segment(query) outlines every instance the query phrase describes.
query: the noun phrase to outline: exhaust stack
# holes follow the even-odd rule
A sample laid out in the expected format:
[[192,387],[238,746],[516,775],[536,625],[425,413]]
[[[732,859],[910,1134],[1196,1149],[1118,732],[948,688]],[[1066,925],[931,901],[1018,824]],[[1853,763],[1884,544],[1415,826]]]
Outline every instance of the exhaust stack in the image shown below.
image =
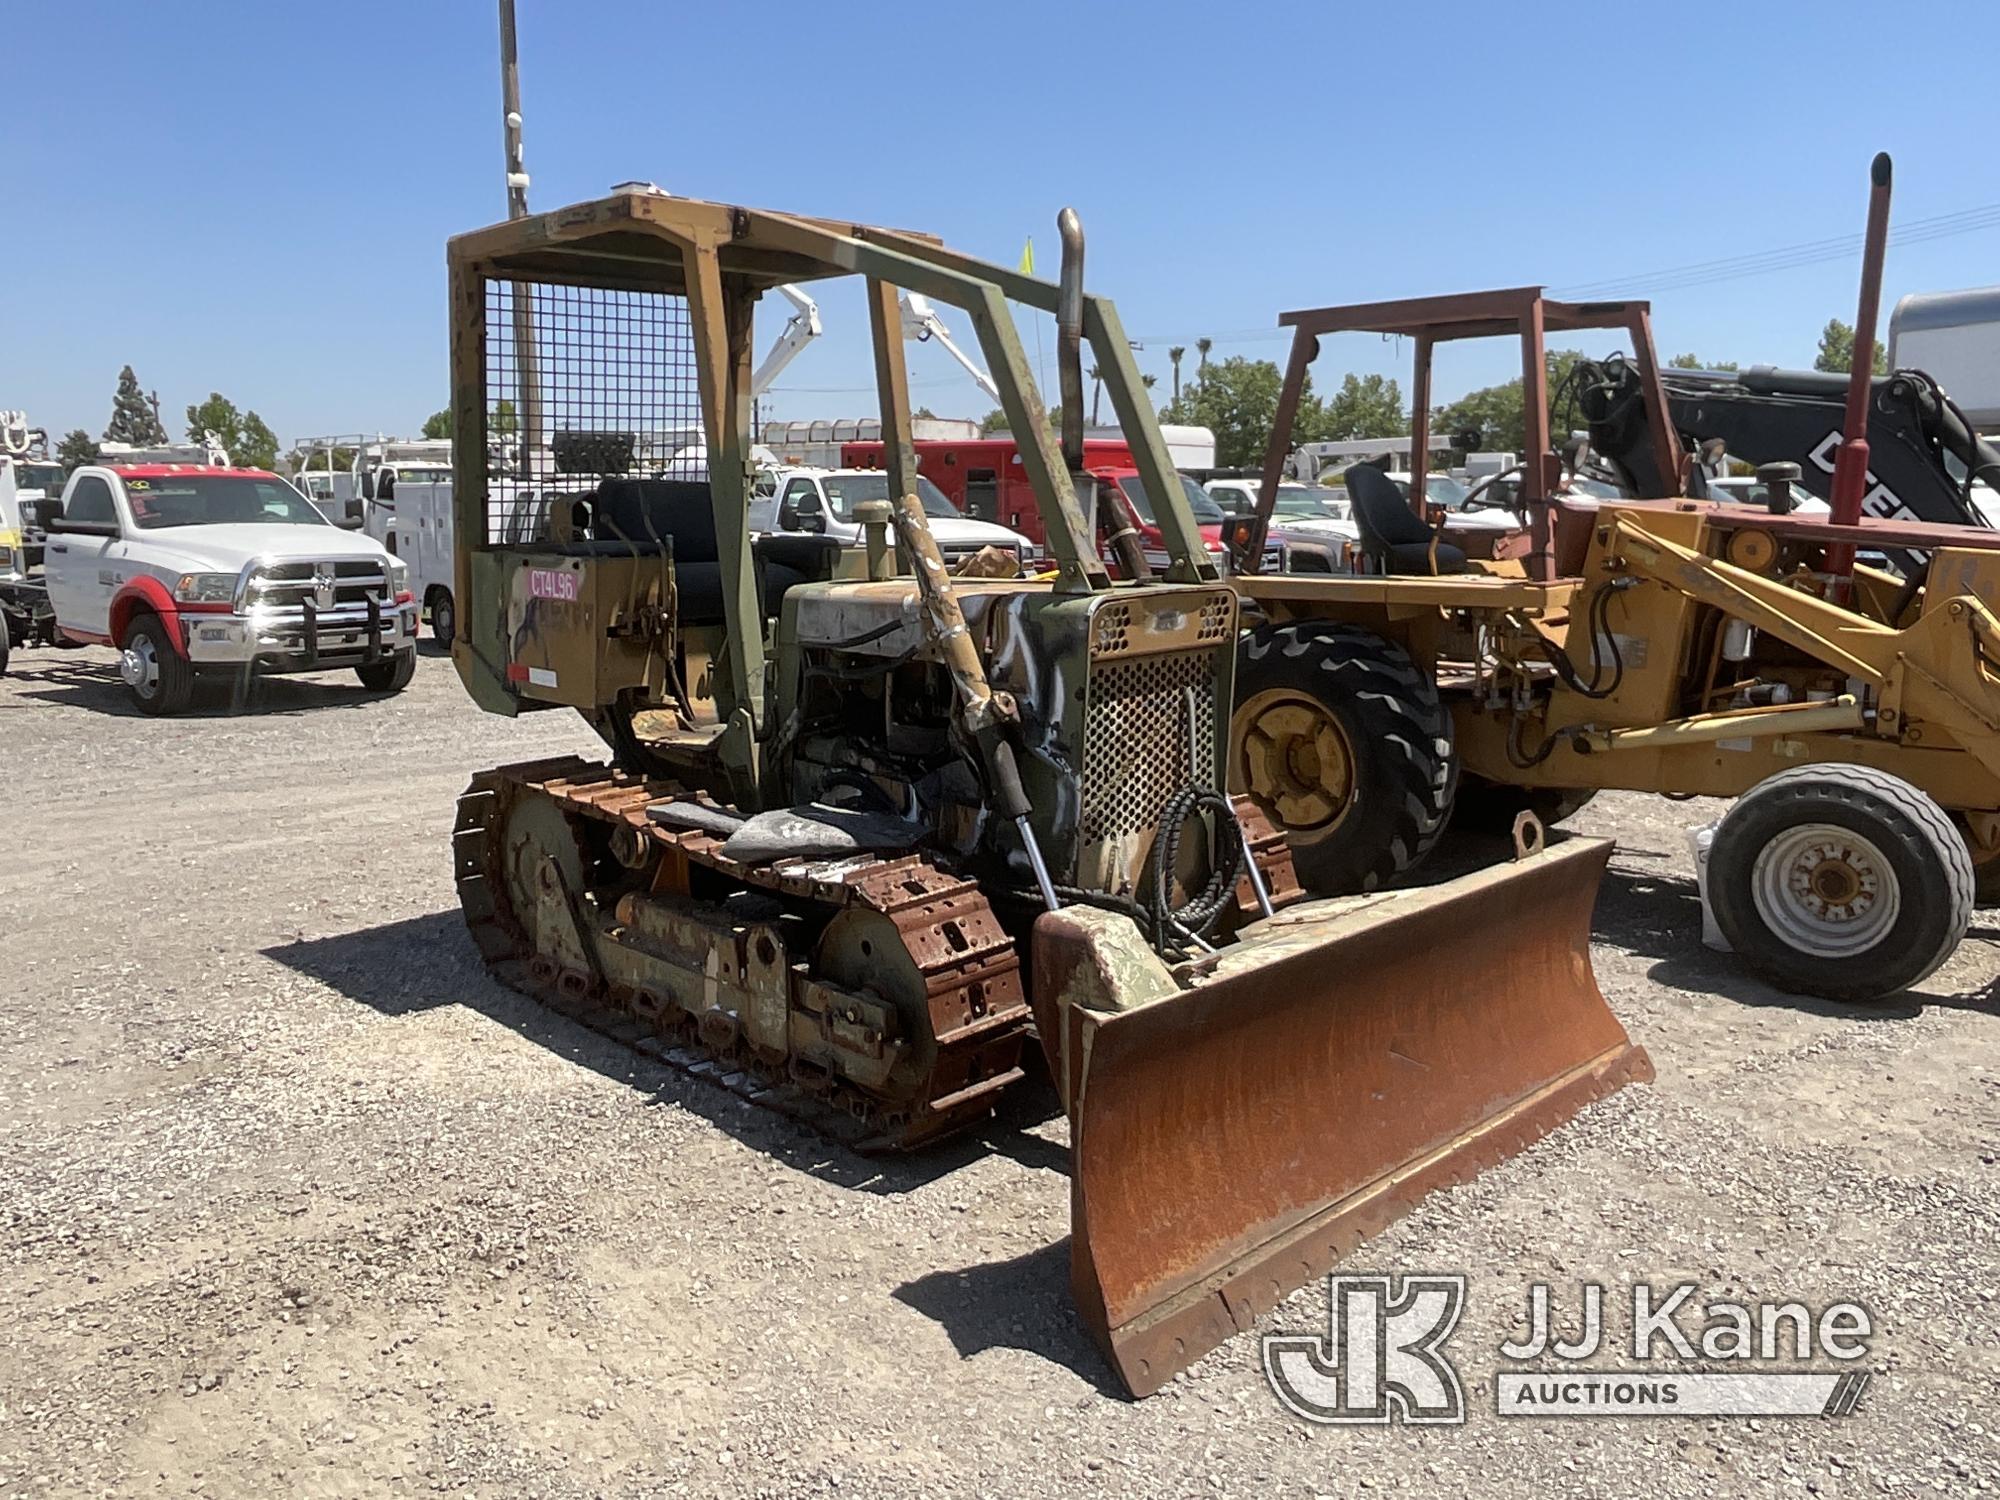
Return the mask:
[[[1891,159],[1887,152],[1877,154],[1871,166],[1871,188],[1858,311],[1854,330],[1850,375],[1843,425],[1843,439],[1837,454],[1830,499],[1831,522],[1841,525],[1857,525],[1866,488],[1869,451],[1867,434],[1872,392],[1874,349],[1887,238],[1892,172]],[[1851,576],[1855,551],[1851,543],[1838,543],[1827,548],[1827,572],[1840,577]]]
[[1080,219],[1074,210],[1065,206],[1056,219],[1061,245],[1058,313],[1058,356],[1061,409],[1061,447],[1066,466],[1073,472],[1080,470],[1083,462],[1084,429],[1083,378],[1081,364],[1082,339],[1084,239]]

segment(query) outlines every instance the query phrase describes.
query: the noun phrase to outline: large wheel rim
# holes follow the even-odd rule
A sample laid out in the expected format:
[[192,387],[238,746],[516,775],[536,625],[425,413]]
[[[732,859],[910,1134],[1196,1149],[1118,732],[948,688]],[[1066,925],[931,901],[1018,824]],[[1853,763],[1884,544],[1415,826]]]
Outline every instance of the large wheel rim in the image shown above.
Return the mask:
[[1842,958],[1863,954],[1879,946],[1893,930],[1901,911],[1900,881],[1881,847],[1864,835],[1834,824],[1808,823],[1784,831],[1758,853],[1751,870],[1751,896],[1764,925],[1789,946],[1815,957]]
[[1254,694],[1236,713],[1237,772],[1242,786],[1263,812],[1294,836],[1308,841],[1328,835],[1344,820],[1355,800],[1355,757],[1345,729],[1325,705],[1309,695],[1279,687]]
[[131,637],[121,653],[119,671],[123,682],[142,698],[150,699],[157,694],[159,683],[159,665],[155,643],[147,633],[141,632]]

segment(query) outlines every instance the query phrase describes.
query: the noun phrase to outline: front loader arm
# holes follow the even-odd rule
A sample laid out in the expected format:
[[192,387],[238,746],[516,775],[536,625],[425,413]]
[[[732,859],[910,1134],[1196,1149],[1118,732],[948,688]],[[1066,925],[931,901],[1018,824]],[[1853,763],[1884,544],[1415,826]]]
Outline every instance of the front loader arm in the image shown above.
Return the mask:
[[1873,690],[1877,697],[1877,733],[1891,737],[1909,734],[1909,723],[1927,723],[1944,729],[1990,771],[2000,774],[2000,619],[1974,594],[1957,595],[1926,610],[1914,624],[1902,629],[1869,620],[1842,606],[1654,534],[1627,513],[1615,515],[1607,554],[1614,568],[1683,593],[1792,646]]

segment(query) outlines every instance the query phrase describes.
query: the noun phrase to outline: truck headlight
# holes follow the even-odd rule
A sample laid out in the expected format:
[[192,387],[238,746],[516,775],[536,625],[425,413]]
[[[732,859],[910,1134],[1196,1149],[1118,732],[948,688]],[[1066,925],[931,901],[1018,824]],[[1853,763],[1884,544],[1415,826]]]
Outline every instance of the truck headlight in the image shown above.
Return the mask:
[[233,573],[192,573],[179,576],[173,591],[176,600],[185,603],[228,603],[233,601],[238,577]]
[[387,593],[392,600],[408,591],[409,570],[407,564],[393,559],[388,562],[386,570],[387,586]]

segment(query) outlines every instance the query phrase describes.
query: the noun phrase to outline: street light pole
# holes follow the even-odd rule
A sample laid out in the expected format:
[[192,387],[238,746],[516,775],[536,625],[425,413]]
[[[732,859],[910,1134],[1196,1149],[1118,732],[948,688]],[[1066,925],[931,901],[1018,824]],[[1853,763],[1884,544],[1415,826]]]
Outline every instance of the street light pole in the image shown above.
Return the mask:
[[[518,440],[521,445],[517,466],[522,477],[532,480],[543,443],[543,425],[531,285],[516,281],[511,287],[512,313],[518,381]],[[516,25],[514,0],[499,0],[500,50],[507,199],[509,220],[524,218],[529,214],[527,194],[530,179],[524,165]]]
[[529,181],[523,158],[516,23],[513,0],[499,0],[500,48],[507,194],[509,219],[518,219],[528,215],[527,192]]

